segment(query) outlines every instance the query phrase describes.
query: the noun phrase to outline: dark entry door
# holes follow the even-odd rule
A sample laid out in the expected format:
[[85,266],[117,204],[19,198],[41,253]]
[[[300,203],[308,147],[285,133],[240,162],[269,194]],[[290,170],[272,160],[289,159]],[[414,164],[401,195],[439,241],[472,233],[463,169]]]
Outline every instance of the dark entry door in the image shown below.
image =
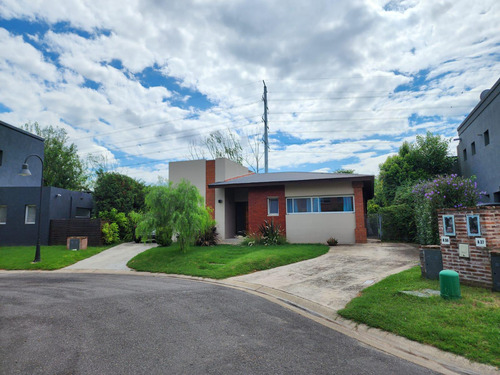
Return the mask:
[[246,233],[247,220],[248,206],[248,202],[236,202],[235,204],[236,214],[235,212],[236,223],[235,227],[237,236],[238,235],[245,235]]

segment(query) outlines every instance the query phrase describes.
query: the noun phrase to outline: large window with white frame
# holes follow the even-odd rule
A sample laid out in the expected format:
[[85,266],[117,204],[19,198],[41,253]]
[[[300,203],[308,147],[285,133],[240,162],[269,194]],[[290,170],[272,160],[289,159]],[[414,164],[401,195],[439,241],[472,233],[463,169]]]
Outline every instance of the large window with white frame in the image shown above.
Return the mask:
[[351,196],[337,196],[335,197],[311,197],[291,198],[287,198],[287,214],[314,213],[327,213],[350,212],[354,212],[353,197]]
[[25,224],[35,224],[36,222],[36,205],[26,205],[25,212]]
[[0,205],[0,224],[7,224],[7,206],[5,205]]

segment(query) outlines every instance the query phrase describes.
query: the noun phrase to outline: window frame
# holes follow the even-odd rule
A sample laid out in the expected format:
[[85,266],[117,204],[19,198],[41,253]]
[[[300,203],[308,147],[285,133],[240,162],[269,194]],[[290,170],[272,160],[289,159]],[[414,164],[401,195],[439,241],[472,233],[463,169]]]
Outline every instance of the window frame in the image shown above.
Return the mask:
[[[277,197],[267,197],[267,212],[268,216],[279,216],[279,198]],[[276,201],[277,203],[277,213],[271,213],[271,209],[270,211],[271,206],[270,202],[272,201]]]
[[[37,215],[37,211],[36,213],[37,206],[35,205],[25,205],[25,224],[29,225],[36,224]],[[34,208],[35,211],[34,220],[33,222],[29,222],[28,220],[28,216],[29,210],[30,208]]]
[[476,146],[475,142],[472,142],[471,145],[471,154],[474,155],[476,154]]
[[5,225],[7,224],[7,220],[8,206],[6,205],[0,205],[0,211],[3,207],[5,210],[5,219],[6,220],[2,221],[1,216],[0,214],[0,225]]
[[[354,195],[334,195],[316,196],[298,197],[286,197],[286,214],[296,215],[307,214],[348,214],[355,213],[355,202]],[[329,198],[351,198],[352,204],[352,211],[321,211],[321,199],[326,199]],[[309,199],[311,211],[303,212],[293,212],[294,202],[295,199]],[[289,207],[289,201],[291,201],[292,212],[290,212]]]
[[487,129],[483,134],[484,141],[484,145],[485,147],[489,145],[490,144],[489,129]]
[[463,160],[466,161],[467,161],[467,150],[465,147],[463,150]]

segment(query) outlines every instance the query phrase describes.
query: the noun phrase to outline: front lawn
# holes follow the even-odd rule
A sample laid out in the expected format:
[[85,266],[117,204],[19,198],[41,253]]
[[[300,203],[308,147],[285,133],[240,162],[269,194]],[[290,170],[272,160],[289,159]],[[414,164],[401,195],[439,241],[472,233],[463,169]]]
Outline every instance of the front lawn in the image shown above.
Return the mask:
[[52,270],[65,267],[96,254],[110,247],[111,246],[93,247],[89,247],[85,250],[72,251],[66,249],[65,245],[58,245],[54,246],[41,246],[40,251],[41,257],[41,261],[37,263],[31,263],[35,256],[35,246],[10,246],[0,247],[0,269],[13,270]]
[[445,300],[438,296],[427,298],[421,298],[401,293],[403,291],[430,289],[439,290],[439,282],[421,278],[419,266],[389,277],[363,291],[361,296],[354,299],[342,310],[338,312],[343,317],[397,334],[419,342],[432,345],[440,349],[460,355],[475,361],[500,367],[500,294],[486,289],[461,286],[462,299],[458,300]]
[[275,246],[247,246],[219,245],[211,247],[192,247],[185,253],[180,252],[179,247],[175,244],[169,247],[157,247],[146,251],[138,255],[128,262],[128,267],[141,271],[157,272],[188,275],[219,279],[250,273],[255,271],[264,270],[316,257],[328,252],[329,246],[318,244],[290,244]]

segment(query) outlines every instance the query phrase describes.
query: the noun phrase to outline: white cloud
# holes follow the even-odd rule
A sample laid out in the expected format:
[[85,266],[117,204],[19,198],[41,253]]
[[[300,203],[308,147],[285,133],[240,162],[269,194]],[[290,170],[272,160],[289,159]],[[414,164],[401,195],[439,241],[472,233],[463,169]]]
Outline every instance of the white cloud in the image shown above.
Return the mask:
[[[189,144],[218,129],[235,128],[246,145],[245,131],[262,134],[261,80],[265,78],[269,91],[269,118],[272,150],[270,154],[270,168],[322,169],[353,168],[358,172],[378,173],[377,167],[384,157],[396,151],[403,140],[430,129],[447,137],[454,137],[456,127],[477,102],[481,91],[494,83],[500,72],[496,67],[500,58],[500,3],[493,0],[474,2],[463,0],[430,2],[410,0],[288,2],[286,7],[278,1],[237,2],[159,1],[89,3],[78,0],[35,1],[5,0],[0,3],[0,17],[46,23],[50,30],[21,37],[0,28],[0,102],[13,111],[0,114],[3,120],[18,125],[30,121],[63,126],[84,155],[89,152],[104,155],[122,165],[132,164],[136,156],[149,163],[122,170],[155,182],[155,162],[165,162],[189,157]],[[146,86],[136,76],[146,68],[152,68],[194,92],[178,94],[175,87]],[[209,98],[215,106],[206,110],[184,106],[200,93]],[[420,92],[393,91],[402,85],[414,85]],[[97,82],[98,88],[84,87],[88,81]],[[359,163],[350,163],[351,158],[359,158]]]

